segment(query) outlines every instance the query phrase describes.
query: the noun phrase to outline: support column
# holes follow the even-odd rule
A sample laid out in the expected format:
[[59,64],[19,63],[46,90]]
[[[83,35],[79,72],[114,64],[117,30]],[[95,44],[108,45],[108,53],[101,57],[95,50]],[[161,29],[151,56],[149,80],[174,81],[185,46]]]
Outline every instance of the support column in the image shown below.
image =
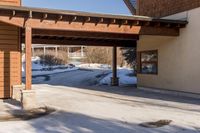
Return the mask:
[[32,28],[30,27],[26,27],[25,30],[25,57],[26,63],[25,65],[26,69],[25,71],[26,75],[25,90],[21,90],[21,98],[22,106],[24,110],[30,110],[36,108],[36,98],[35,91],[30,89],[32,89],[32,59],[31,61],[32,53],[31,55],[32,51],[32,46],[31,48],[32,42]]
[[67,48],[68,59],[70,57],[69,52],[70,54],[70,47]]
[[32,80],[32,63],[31,59],[32,53],[31,55],[32,51],[31,50],[32,46],[31,48],[32,42],[32,28],[30,27],[26,27],[25,30],[25,58],[26,62],[25,67],[26,78],[26,82],[25,89],[27,90],[31,90]]
[[44,57],[46,54],[46,47],[44,45],[43,50]]
[[113,73],[111,80],[111,85],[114,86],[118,86],[119,84],[119,78],[117,76],[117,47],[115,46],[113,47],[112,62],[112,75]]
[[32,47],[32,56],[35,57],[35,54],[34,47]]
[[84,56],[83,51],[83,46],[81,46],[81,57],[83,57]]

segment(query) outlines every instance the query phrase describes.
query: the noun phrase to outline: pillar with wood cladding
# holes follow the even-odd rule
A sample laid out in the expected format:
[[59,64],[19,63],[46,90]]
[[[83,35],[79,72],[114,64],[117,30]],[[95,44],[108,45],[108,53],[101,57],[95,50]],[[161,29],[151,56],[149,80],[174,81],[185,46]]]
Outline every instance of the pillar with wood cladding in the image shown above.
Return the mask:
[[31,59],[32,53],[32,46],[31,48],[32,42],[32,28],[30,27],[26,27],[25,30],[25,61],[26,59],[25,68],[26,77],[25,88],[27,90],[31,90],[32,80],[32,63]]

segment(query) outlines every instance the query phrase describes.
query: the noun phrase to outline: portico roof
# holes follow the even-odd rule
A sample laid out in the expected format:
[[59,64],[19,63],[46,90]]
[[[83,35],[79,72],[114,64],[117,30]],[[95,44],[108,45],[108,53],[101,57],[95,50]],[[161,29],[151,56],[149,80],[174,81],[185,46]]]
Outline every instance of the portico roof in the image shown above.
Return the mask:
[[[24,7],[4,6],[0,6],[0,21],[9,24],[14,25],[23,29],[27,27],[31,27],[32,31],[33,43],[64,44],[80,45],[80,43],[85,44],[98,45],[102,46],[106,45],[111,46],[115,44],[116,45],[134,44],[135,41],[139,39],[139,35],[154,35],[175,36],[179,36],[179,29],[185,27],[188,22],[187,21],[156,19],[151,17],[141,16],[130,16],[116,15],[102,14],[83,12],[74,11],[60,10],[37,8]],[[22,29],[22,37],[25,33]]]

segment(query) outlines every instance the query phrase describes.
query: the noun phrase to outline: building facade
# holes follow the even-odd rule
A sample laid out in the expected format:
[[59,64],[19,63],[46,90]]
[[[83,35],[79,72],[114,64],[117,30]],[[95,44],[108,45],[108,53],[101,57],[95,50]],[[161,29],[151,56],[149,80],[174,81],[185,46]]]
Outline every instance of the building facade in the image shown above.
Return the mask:
[[188,25],[184,28],[180,30],[180,35],[177,37],[157,36],[145,35],[140,35],[140,38],[137,43],[138,59],[138,87],[152,88],[185,92],[200,94],[200,87],[199,83],[200,79],[200,73],[199,69],[200,63],[200,36],[200,26],[199,22],[200,14],[200,0],[142,0],[138,0],[137,15],[141,15],[148,16],[165,19],[182,20],[188,20]]
[[[12,86],[21,84],[21,48],[20,43],[21,40],[20,35],[20,28],[3,23],[0,23],[0,98],[9,98],[12,94]],[[4,5],[19,6],[21,5],[21,1],[19,0],[3,0],[5,1],[0,1],[0,5]]]
[[[138,39],[138,52],[143,52],[147,48],[146,39],[153,37],[158,38],[162,36],[170,36],[163,39],[161,37],[162,44],[164,39],[168,40],[176,40],[181,38],[179,31],[187,25],[187,21],[173,20],[166,18],[168,20],[156,19],[152,17],[136,16],[129,16],[115,15],[91,13],[72,11],[68,11],[49,9],[25,7],[21,6],[21,0],[0,0],[0,56],[1,60],[0,67],[0,98],[10,98],[16,94],[21,96],[22,103],[28,103],[34,101],[29,99],[34,97],[35,93],[32,89],[32,63],[31,59],[32,53],[32,48],[33,44],[43,44],[47,45],[51,44],[58,45],[68,45],[79,46],[80,44],[86,46],[112,47],[112,76],[111,85],[116,86],[120,84],[117,75],[117,47],[135,47]],[[162,62],[160,59],[169,59],[164,56],[160,56],[162,51],[159,46],[153,47],[156,44],[160,44],[159,41],[154,43],[154,39],[151,46],[148,40],[149,46],[148,52],[138,54],[147,59],[142,59],[141,64],[142,72],[146,74],[138,74],[139,85],[149,86],[148,80],[154,78],[158,78],[154,75],[152,75],[145,81],[147,84],[144,83],[146,76],[152,74],[160,75],[163,71],[160,67]],[[25,43],[25,57],[26,61],[25,66],[25,87],[22,86],[21,77],[21,44]],[[155,82],[155,86],[151,86],[156,88],[159,83]],[[182,32],[189,29],[187,27],[180,32]],[[186,48],[180,45],[183,50]],[[165,55],[170,55],[167,51]],[[173,60],[170,62],[174,63]],[[134,1],[130,3],[135,3]],[[25,101],[30,100],[29,102]],[[174,86],[167,86],[170,87]]]

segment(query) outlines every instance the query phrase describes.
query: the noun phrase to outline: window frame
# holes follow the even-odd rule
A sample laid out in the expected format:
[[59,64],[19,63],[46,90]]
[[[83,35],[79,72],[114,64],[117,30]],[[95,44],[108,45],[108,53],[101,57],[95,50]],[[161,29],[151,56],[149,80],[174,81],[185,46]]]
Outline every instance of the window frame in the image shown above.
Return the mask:
[[[139,73],[141,74],[154,75],[158,75],[158,54],[158,50],[148,50],[144,51],[140,51],[139,55],[140,53],[139,60],[140,61],[139,64],[140,64],[139,67]],[[156,72],[143,73],[142,70],[142,64],[146,64],[144,63],[149,64],[155,64],[156,68]],[[157,56],[156,57],[156,61],[142,61],[142,54],[146,53],[144,54],[149,53],[155,53]]]

